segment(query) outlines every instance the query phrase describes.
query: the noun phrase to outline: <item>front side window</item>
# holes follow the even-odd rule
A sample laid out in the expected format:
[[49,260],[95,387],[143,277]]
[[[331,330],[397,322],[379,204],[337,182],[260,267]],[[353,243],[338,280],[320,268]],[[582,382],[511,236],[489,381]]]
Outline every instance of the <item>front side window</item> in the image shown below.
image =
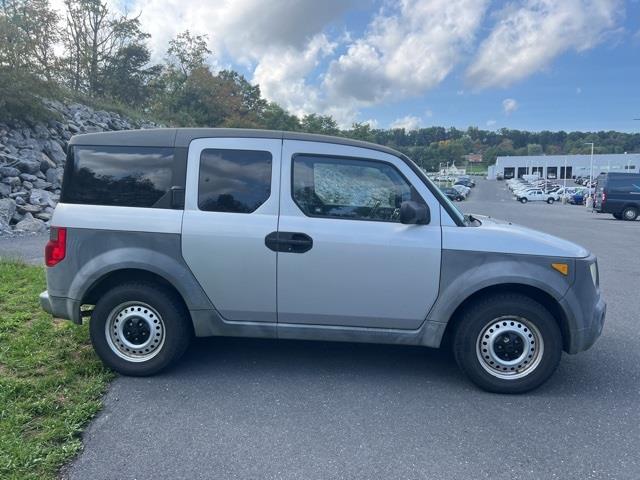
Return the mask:
[[168,203],[161,200],[168,197],[172,183],[174,156],[173,148],[105,146],[75,146],[69,158],[63,182],[62,203],[113,206],[169,208]]
[[293,177],[292,194],[294,200],[306,216],[378,221],[399,222],[399,209],[402,201],[415,200],[424,203],[415,190],[393,165],[377,161],[299,154],[293,158]]
[[200,210],[214,212],[252,213],[270,197],[271,187],[272,155],[266,151],[215,149],[206,149],[201,152],[198,188],[198,206]]

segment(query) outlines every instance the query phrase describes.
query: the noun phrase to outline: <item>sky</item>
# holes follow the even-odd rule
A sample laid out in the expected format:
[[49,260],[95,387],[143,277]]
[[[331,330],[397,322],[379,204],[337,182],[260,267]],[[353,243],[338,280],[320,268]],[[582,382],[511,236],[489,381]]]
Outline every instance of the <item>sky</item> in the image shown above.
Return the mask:
[[355,122],[367,122],[378,128],[403,127],[410,129],[432,126],[478,127],[486,129],[513,128],[531,130],[599,130],[640,131],[640,93],[640,0],[525,0],[503,1],[475,0],[143,0],[110,0],[114,8],[140,15],[143,29],[151,34],[150,45],[155,60],[162,61],[169,40],[183,30],[206,35],[213,54],[209,60],[213,68],[234,68],[253,83],[258,83],[264,96],[296,114],[317,113],[332,115],[343,128]]

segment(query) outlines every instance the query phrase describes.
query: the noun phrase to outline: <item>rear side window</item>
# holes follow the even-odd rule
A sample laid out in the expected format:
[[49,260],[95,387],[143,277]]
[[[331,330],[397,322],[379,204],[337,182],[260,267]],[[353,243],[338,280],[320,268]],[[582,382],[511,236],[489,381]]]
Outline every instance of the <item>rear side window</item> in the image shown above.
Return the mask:
[[61,201],[65,203],[113,206],[170,208],[168,200],[172,183],[174,157],[172,148],[102,146],[75,146],[66,164]]
[[397,169],[392,165],[384,162],[359,159],[337,158],[299,154],[294,157],[293,166],[293,199],[302,211],[308,216],[378,221],[399,222],[399,209],[402,202],[408,200],[416,200],[422,202],[417,193]]
[[198,206],[200,210],[214,212],[252,213],[270,197],[271,188],[272,154],[266,151],[215,149],[206,149],[201,153],[198,187]]

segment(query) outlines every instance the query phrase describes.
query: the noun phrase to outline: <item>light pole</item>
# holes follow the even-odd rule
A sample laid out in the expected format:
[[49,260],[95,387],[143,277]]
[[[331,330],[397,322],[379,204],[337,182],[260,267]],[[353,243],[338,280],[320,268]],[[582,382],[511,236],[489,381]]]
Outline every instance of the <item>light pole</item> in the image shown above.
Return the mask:
[[[585,145],[591,145],[590,165],[590,187],[588,188],[591,188],[591,184],[593,181],[593,165],[594,147],[594,143],[592,142],[586,142]],[[589,192],[591,192],[591,191],[590,189]],[[590,193],[590,197],[591,195],[591,193]]]
[[593,188],[593,164],[594,146],[594,142],[586,142],[585,145],[591,145],[590,168],[590,178],[588,188],[589,195],[588,195],[586,204],[587,208],[593,208],[594,202],[594,196],[591,189]]

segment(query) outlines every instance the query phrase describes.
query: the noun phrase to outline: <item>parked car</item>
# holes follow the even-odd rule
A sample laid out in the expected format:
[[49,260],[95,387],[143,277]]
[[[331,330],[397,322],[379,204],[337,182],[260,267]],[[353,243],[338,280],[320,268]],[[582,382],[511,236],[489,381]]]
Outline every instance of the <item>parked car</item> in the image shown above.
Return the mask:
[[465,199],[470,194],[471,190],[469,187],[459,184],[454,184],[452,187],[464,195]]
[[482,216],[463,215],[411,160],[391,148],[344,138],[271,131],[219,129],[152,129],[78,135],[69,141],[61,198],[52,217],[51,237],[45,249],[47,288],[39,297],[45,311],[79,324],[90,319],[89,330],[94,349],[105,364],[124,375],[153,375],[175,362],[186,350],[192,336],[233,336],[392,343],[439,347],[444,337],[451,340],[455,360],[474,383],[489,391],[516,393],[536,388],[553,374],[564,350],[573,354],[587,349],[600,337],[606,308],[600,291],[596,258],[582,247],[549,235]]
[[450,199],[454,201],[461,201],[465,200],[466,196],[458,190],[452,187],[447,187],[442,189],[442,192]]
[[519,193],[515,198],[522,203],[526,203],[532,201],[544,201],[550,204],[553,204],[555,200],[554,195],[546,193],[542,190],[538,189],[534,189],[523,193]]
[[633,221],[637,219],[640,213],[640,174],[628,173],[615,173],[611,172],[600,176],[597,181],[597,186],[594,201],[594,208],[599,213],[610,213],[617,219],[622,220]]
[[570,197],[569,198],[569,203],[575,205],[583,205],[585,202],[587,193],[583,190],[576,193]]
[[471,188],[475,187],[475,182],[474,182],[470,180],[463,179],[459,179],[453,184],[456,185],[461,185],[466,187]]

